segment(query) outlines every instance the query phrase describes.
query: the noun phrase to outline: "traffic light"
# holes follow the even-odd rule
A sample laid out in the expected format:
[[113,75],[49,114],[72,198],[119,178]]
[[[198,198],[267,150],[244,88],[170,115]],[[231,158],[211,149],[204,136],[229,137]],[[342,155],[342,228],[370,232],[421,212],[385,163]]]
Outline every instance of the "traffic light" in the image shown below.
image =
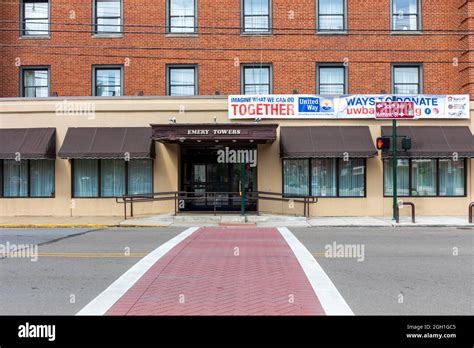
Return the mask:
[[391,148],[391,139],[387,137],[378,137],[377,140],[376,145],[378,150],[387,151]]
[[408,137],[406,137],[402,139],[402,149],[406,151],[410,150],[412,147],[412,139]]

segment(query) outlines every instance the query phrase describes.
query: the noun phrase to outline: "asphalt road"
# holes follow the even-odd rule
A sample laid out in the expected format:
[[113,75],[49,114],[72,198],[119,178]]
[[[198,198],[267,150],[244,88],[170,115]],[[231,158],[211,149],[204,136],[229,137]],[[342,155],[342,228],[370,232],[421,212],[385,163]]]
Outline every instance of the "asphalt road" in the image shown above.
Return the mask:
[[8,258],[0,260],[0,315],[74,315],[137,262],[145,255],[181,232],[184,228],[138,229],[121,229],[81,230],[72,229],[68,231],[51,229],[38,231],[42,237],[36,236],[37,231],[27,230],[0,230],[1,243],[43,243],[38,246],[39,259],[33,263],[31,258]]
[[[437,228],[292,228],[290,229],[315,257],[356,315],[387,314],[411,315],[460,314],[474,314],[474,229]],[[26,258],[14,258],[0,259],[0,315],[74,315],[145,255],[181,232],[186,228],[132,229],[128,228],[91,230],[83,229],[0,230],[0,243],[38,244],[39,259],[35,262]],[[340,257],[326,257],[327,246],[353,246],[363,254],[355,255],[344,254]]]
[[[314,256],[356,315],[474,315],[474,229],[438,228],[411,228],[292,228],[291,230]],[[335,248],[325,248],[334,245],[344,245],[364,247],[364,261],[358,262],[363,258],[337,257],[328,257],[320,254]]]

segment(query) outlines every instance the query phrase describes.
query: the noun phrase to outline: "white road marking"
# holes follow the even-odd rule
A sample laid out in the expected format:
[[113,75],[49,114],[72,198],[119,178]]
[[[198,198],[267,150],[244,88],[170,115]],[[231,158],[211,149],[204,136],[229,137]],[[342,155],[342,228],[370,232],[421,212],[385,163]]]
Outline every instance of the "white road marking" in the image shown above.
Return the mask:
[[303,269],[314,291],[327,315],[354,315],[351,309],[330,279],[313,256],[299,240],[294,235],[287,227],[279,228],[278,229],[281,234],[291,248]]
[[200,228],[198,227],[191,227],[186,230],[156,249],[142,259],[119,278],[93,300],[83,308],[75,315],[82,315],[80,316],[91,315],[99,316],[103,315],[129,290],[152,266],[173,248]]

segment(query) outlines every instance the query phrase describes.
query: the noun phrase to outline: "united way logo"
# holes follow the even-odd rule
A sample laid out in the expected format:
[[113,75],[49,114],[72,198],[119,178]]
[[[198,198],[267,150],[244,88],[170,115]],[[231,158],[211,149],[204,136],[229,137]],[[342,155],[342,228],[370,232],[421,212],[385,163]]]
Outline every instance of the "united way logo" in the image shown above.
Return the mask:
[[334,112],[334,101],[328,98],[323,99],[318,97],[300,97],[298,101],[298,107],[299,113],[309,113]]

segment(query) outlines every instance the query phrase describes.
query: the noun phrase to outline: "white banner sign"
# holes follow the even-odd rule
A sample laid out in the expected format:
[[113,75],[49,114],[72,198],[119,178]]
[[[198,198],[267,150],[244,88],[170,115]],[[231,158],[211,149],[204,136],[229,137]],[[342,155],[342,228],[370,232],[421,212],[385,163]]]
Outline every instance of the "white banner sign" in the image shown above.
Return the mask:
[[[392,102],[394,98],[389,95],[351,95],[336,97],[328,97],[316,95],[241,95],[228,97],[228,106],[229,118],[234,120],[243,119],[363,119],[375,119],[377,102]],[[415,106],[415,119],[470,119],[470,100],[469,95],[417,95],[415,96],[397,96],[395,101],[406,102],[413,102]]]

